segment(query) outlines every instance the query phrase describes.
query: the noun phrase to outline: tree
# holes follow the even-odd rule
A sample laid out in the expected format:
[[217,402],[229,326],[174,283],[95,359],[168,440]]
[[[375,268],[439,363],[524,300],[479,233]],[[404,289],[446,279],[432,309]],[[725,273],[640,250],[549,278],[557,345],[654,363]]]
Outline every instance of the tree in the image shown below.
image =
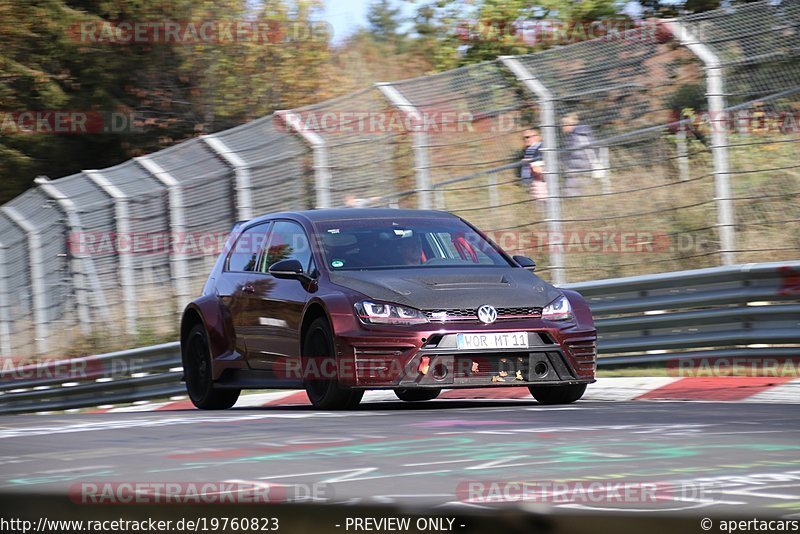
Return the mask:
[[[552,40],[531,40],[523,33],[526,25],[541,25],[557,22],[562,23],[570,29],[566,32],[570,42],[591,38],[589,33],[577,31],[587,27],[591,22],[609,17],[619,17],[617,0],[585,0],[578,2],[562,0],[440,0],[436,3],[434,20],[425,17],[425,25],[438,25],[436,33],[446,36],[441,39],[449,45],[448,49],[457,51],[457,65],[470,64],[494,59],[499,56],[523,54],[546,48],[555,44]],[[436,65],[448,69],[451,65],[446,61],[441,61]]]
[[458,57],[457,53],[458,43],[450,38],[450,25],[443,23],[441,14],[434,5],[422,3],[418,8],[413,18],[413,39],[409,45],[409,50],[413,56],[421,58],[430,66],[434,66],[439,70],[445,70],[457,66]]
[[[135,44],[106,41],[98,43],[99,28],[113,29],[111,24],[121,21],[178,19],[192,4],[186,0],[169,3],[131,1],[0,0],[0,91],[6,127],[0,139],[0,177],[0,201],[4,201],[30,187],[35,176],[41,174],[57,177],[87,168],[100,168],[118,163],[132,155],[157,149],[165,136],[170,140],[191,135],[195,121],[188,101],[192,91],[191,80],[183,80],[175,73],[182,57],[180,48],[149,43]],[[102,119],[103,123],[83,134],[67,135],[32,133],[25,134],[12,131],[10,118],[31,110],[45,116],[53,112],[74,112]],[[112,113],[132,119],[124,131],[104,132]]]
[[691,13],[698,13],[718,9],[721,4],[720,0],[686,0],[682,7],[687,11]]
[[368,29],[369,33],[379,42],[395,42],[399,36],[398,32],[401,24],[400,16],[401,12],[400,8],[392,7],[392,0],[374,0],[369,4],[367,13]]
[[[264,0],[258,3],[245,0],[0,0],[0,117],[13,117],[12,112],[61,110],[87,112],[107,117],[111,112],[134,118],[135,131],[99,132],[87,135],[17,134],[0,130],[0,204],[29,188],[38,174],[59,177],[89,168],[103,168],[199,134],[221,130],[274,111],[315,102],[326,96],[330,38],[325,25],[318,23],[322,0]],[[135,42],[105,39],[125,23],[176,22],[183,24],[179,43],[151,38]],[[226,39],[222,28],[241,22],[254,22],[260,33],[249,37]],[[210,20],[221,31],[209,40],[192,39],[188,28]]]

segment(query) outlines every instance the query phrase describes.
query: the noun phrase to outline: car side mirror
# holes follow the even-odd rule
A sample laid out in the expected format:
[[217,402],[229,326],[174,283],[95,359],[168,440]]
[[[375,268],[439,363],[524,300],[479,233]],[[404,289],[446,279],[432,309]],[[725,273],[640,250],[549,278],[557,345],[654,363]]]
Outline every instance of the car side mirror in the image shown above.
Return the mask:
[[534,260],[528,257],[519,255],[516,255],[512,257],[516,263],[521,267],[532,272],[536,270],[536,264]]
[[271,265],[268,270],[269,274],[281,279],[304,279],[309,278],[307,274],[304,271],[302,264],[296,259],[286,259],[277,262]]

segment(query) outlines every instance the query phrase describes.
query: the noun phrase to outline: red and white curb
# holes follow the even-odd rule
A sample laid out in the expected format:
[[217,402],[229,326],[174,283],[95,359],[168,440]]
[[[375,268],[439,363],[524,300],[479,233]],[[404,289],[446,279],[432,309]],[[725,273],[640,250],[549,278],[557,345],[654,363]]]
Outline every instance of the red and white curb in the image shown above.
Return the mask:
[[[784,377],[701,377],[676,378],[671,377],[622,377],[618,378],[599,378],[596,383],[589,386],[583,398],[584,401],[710,401],[784,403],[800,403],[800,379]],[[533,400],[526,387],[489,389],[453,389],[443,391],[438,399],[463,400]],[[235,407],[248,408],[309,405],[305,391],[287,391],[250,394],[241,396]],[[110,413],[165,411],[194,409],[190,401],[184,397],[165,402],[155,402],[143,401],[126,407],[101,406],[92,413]],[[366,391],[362,403],[399,402],[391,390]]]

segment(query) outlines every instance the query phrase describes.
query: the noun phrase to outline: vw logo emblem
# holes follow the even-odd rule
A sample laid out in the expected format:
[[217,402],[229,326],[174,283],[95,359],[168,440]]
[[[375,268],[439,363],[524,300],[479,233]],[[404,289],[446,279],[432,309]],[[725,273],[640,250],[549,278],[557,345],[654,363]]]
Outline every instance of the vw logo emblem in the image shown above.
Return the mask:
[[493,306],[489,305],[484,305],[480,307],[479,306],[477,314],[480,321],[486,324],[490,324],[494,323],[497,319],[497,311]]

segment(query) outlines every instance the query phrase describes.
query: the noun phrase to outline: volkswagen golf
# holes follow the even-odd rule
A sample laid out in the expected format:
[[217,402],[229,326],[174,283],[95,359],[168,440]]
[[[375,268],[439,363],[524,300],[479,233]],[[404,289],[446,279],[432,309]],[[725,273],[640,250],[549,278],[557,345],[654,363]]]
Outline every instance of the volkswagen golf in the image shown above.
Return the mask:
[[535,262],[526,256],[510,256],[479,230],[454,214],[437,211],[389,209],[325,209],[271,214],[236,224],[206,283],[201,296],[189,304],[182,317],[181,337],[184,378],[192,404],[202,409],[225,409],[234,405],[243,389],[305,389],[313,407],[330,410],[355,408],[368,389],[392,389],[400,400],[412,402],[435,399],[446,388],[526,387],[541,404],[562,404],[577,401],[596,376],[596,332],[588,304],[577,292],[554,287],[534,274]]

